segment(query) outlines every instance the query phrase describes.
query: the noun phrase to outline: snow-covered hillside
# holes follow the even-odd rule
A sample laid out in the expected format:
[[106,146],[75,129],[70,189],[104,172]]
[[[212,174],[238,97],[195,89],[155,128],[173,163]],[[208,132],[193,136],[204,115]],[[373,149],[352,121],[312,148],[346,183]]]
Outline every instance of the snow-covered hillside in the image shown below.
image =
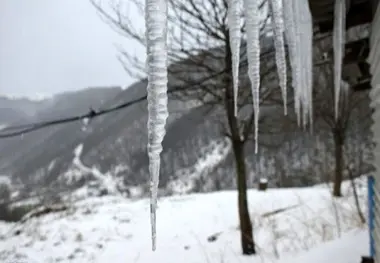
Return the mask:
[[[354,238],[361,241],[354,244],[353,251],[348,247],[352,242],[343,240],[324,245],[319,250],[325,246],[331,249],[342,246],[351,253],[349,259],[353,262],[359,262],[361,256],[366,254],[367,239],[366,232],[358,218],[350,183],[344,182],[344,197],[335,202],[331,197],[329,189],[325,186],[316,186],[311,188],[273,189],[263,192],[249,190],[249,201],[259,254],[257,257],[243,257],[240,252],[237,209],[237,193],[232,191],[206,194],[195,194],[160,198],[158,212],[158,248],[156,252],[151,251],[149,219],[149,201],[145,199],[137,201],[127,200],[118,196],[109,196],[90,198],[72,203],[70,210],[30,219],[22,224],[0,223],[0,262],[28,262],[32,263],[63,262],[100,262],[134,262],[145,263],[158,262],[173,263],[184,262],[189,263],[254,262],[274,262],[287,263],[287,258],[291,258],[293,262],[295,256],[305,257],[306,251],[340,236],[346,240]],[[356,181],[363,209],[365,213],[365,178],[361,178]],[[333,262],[352,262],[338,259]],[[343,233],[353,231],[347,236]],[[318,262],[325,262],[320,257]]]
[[210,184],[210,181],[215,182],[215,178],[209,178],[209,172],[213,169],[225,159],[231,148],[230,140],[224,139],[211,141],[209,144],[201,148],[201,152],[198,157],[196,162],[192,166],[185,168],[177,170],[174,175],[171,179],[167,186],[169,193],[178,194],[187,194],[192,192],[196,190],[197,184],[203,184],[202,187],[204,189],[212,189],[212,186],[207,187],[207,184]]

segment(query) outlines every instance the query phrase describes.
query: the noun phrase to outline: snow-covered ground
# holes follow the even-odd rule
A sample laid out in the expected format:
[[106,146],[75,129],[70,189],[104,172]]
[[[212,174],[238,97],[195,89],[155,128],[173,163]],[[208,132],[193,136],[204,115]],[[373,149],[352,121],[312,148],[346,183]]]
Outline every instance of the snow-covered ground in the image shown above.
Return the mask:
[[[151,251],[149,216],[149,200],[130,201],[118,196],[107,196],[87,199],[73,203],[69,211],[46,215],[38,218],[33,218],[22,224],[0,223],[0,262],[10,263],[15,262],[41,263],[54,262],[71,262],[82,263],[86,262],[143,263],[159,262],[172,263],[184,262],[188,263],[257,262],[301,262],[316,263],[331,261],[335,263],[359,262],[361,256],[367,254],[368,246],[367,230],[359,222],[350,184],[344,183],[344,197],[334,202],[326,185],[309,188],[273,189],[263,192],[249,190],[249,202],[259,254],[257,257],[241,257],[239,239],[237,209],[237,193],[232,191],[206,194],[195,194],[163,198],[159,201],[158,218],[158,247],[156,252]],[[361,203],[365,204],[366,194],[364,177],[357,181]],[[341,239],[324,244],[340,237]],[[362,210],[366,211],[364,204]],[[310,254],[311,258],[306,260]]]
[[278,261],[278,263],[319,263],[323,262],[346,263],[360,263],[360,256],[363,255],[368,256],[369,247],[368,234],[367,230],[354,230],[346,233],[340,238],[320,245],[310,251],[306,251],[301,253],[295,257],[286,257]]

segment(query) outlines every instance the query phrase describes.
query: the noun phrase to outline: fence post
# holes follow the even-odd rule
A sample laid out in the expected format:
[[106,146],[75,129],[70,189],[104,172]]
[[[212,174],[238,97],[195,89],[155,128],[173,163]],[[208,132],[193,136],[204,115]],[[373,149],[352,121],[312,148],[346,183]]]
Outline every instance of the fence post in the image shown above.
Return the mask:
[[370,257],[374,259],[375,251],[375,243],[373,235],[374,225],[374,212],[375,207],[374,202],[374,177],[370,174],[367,179],[368,185],[368,226],[369,230],[370,246]]

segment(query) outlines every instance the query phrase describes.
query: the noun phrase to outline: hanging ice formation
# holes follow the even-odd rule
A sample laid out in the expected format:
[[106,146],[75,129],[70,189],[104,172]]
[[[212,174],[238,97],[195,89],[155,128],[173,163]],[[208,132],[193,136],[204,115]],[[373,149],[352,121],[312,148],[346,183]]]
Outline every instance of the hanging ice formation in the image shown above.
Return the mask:
[[280,87],[282,92],[282,96],[284,105],[284,114],[287,115],[287,77],[286,58],[284,36],[284,25],[283,14],[280,0],[269,0],[268,5],[269,3],[269,10],[272,20],[272,25],[274,36],[274,42],[276,54],[276,63],[278,74]]
[[300,126],[300,101],[298,100],[299,94],[299,89],[300,85],[299,80],[300,63],[297,60],[298,54],[297,56],[298,48],[298,37],[296,33],[296,25],[297,21],[296,21],[293,8],[293,4],[294,0],[287,1],[283,1],[283,5],[285,20],[285,35],[289,49],[289,57],[292,70],[292,85],[294,89],[294,95],[295,111],[297,115],[297,121]]
[[338,118],[339,105],[340,93],[341,89],[342,63],[343,56],[345,44],[345,30],[346,24],[345,26],[346,16],[346,0],[335,0],[334,19],[333,38],[334,60],[334,80],[335,114],[335,118]]
[[294,89],[294,96],[295,110],[297,117],[298,124],[300,123],[299,116],[299,107],[300,109],[298,98],[297,100],[298,94],[298,86],[299,88],[298,79],[298,70],[296,61],[297,47],[297,36],[296,36],[293,5],[293,0],[287,0],[289,1],[284,0],[283,3],[284,20],[285,28],[285,38],[288,46],[289,58],[292,71],[292,85]]
[[303,36],[301,40],[304,50],[303,54],[305,61],[303,65],[305,69],[305,86],[307,99],[306,102],[308,109],[307,110],[309,117],[310,130],[312,131],[313,127],[313,21],[310,10],[309,5],[306,0],[303,5],[301,5],[302,10],[301,13],[304,18],[302,22],[303,28],[302,27]]
[[294,89],[295,111],[297,115],[298,124],[301,125],[301,116],[304,127],[310,119],[312,119],[312,67],[312,38],[313,34],[312,27],[312,20],[308,2],[307,0],[284,0],[283,5],[285,24],[285,38],[288,46],[290,62],[292,70],[292,85]]
[[[151,178],[150,186],[151,192],[151,217],[152,239],[152,249],[156,250],[156,216],[157,198],[160,164],[160,154],[162,150],[162,141],[165,134],[165,126],[168,115],[167,104],[167,45],[166,41],[167,35],[167,0],[146,0],[145,7],[148,85],[147,89],[148,97],[148,143],[149,167]],[[312,117],[311,105],[312,87],[312,20],[307,0],[282,0],[284,24],[280,23],[281,14],[277,12],[277,0],[271,0],[272,18],[275,24],[276,60],[281,84],[286,84],[286,71],[283,67],[282,52],[279,46],[281,42],[281,32],[285,31],[285,39],[288,45],[295,98],[295,108],[299,124],[302,115],[304,124]],[[251,83],[255,120],[255,150],[257,153],[258,141],[259,98],[260,78],[260,29],[259,0],[244,0],[244,7],[246,22],[247,38],[248,72]],[[335,7],[334,44],[335,58],[336,63],[335,68],[335,76],[339,75],[339,83],[341,74],[341,61],[344,38],[343,33],[345,17],[345,4],[343,0],[339,0]],[[234,75],[234,97],[237,93],[238,59],[239,59],[236,41],[237,36],[236,25],[237,21],[235,12],[239,5],[239,0],[229,0],[229,26],[233,32],[230,40],[233,51]],[[336,92],[340,93],[340,85],[335,85]],[[285,85],[282,85],[283,97]]]
[[258,129],[259,111],[259,107],[260,75],[260,24],[261,20],[259,14],[259,1],[255,0],[244,0],[244,7],[246,23],[247,39],[247,47],[248,69],[248,75],[251,83],[251,87],[253,103],[254,110],[255,142],[255,152],[258,153]]
[[238,109],[238,100],[239,70],[240,56],[241,34],[241,10],[242,4],[241,0],[228,0],[228,15],[229,39],[231,50],[232,56],[231,61],[232,59],[232,70],[233,80],[234,102],[234,113],[237,117]]
[[167,95],[167,83],[168,81],[167,74],[167,5],[166,0],[146,0],[145,13],[146,33],[148,82],[147,90],[148,112],[148,147],[151,199],[150,204],[152,243],[152,250],[156,250],[156,215],[159,175],[160,171],[160,154],[162,151],[162,141],[165,134],[165,127],[168,114],[167,104],[168,100]]
[[[274,25],[274,31],[276,58],[276,62],[284,103],[284,113],[287,114],[286,103],[286,89],[287,77],[284,42],[283,33],[285,33],[285,38],[289,48],[290,58],[290,62],[292,69],[292,75],[295,100],[295,109],[299,125],[301,125],[301,118],[305,127],[309,120],[312,124],[312,38],[313,34],[312,27],[312,18],[307,0],[282,0],[282,9],[280,0],[269,0],[269,9]],[[254,123],[255,127],[255,152],[257,152],[258,136],[259,100],[260,76],[260,28],[259,1],[255,0],[244,0],[244,7],[246,23],[247,37],[248,73],[251,83],[255,119]]]
[[298,14],[297,19],[299,39],[299,50],[300,54],[298,54],[301,71],[300,78],[301,87],[300,87],[302,106],[303,120],[304,129],[309,121],[312,126],[312,41],[313,37],[312,32],[312,19],[307,1],[294,1],[294,12]]

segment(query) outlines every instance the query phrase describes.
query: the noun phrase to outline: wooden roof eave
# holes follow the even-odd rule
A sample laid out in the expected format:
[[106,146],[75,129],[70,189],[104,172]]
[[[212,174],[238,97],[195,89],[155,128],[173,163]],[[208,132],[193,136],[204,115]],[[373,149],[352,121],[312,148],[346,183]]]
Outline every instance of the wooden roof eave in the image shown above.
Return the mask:
[[[333,30],[334,14],[334,6],[335,0],[309,0],[309,4],[310,10],[312,14],[314,25],[318,27],[320,32],[328,32]],[[373,15],[373,0],[346,0],[347,11],[346,20],[346,29],[362,24],[369,23],[372,21]]]

